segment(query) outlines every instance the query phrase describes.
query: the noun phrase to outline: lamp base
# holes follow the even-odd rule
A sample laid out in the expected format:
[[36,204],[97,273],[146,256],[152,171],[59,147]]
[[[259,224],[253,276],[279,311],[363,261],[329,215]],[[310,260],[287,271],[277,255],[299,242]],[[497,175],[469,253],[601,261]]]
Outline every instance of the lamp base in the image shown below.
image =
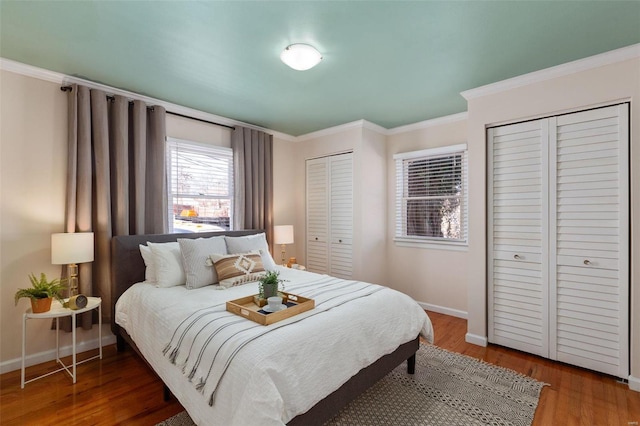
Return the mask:
[[287,266],[286,263],[285,255],[286,251],[286,247],[285,244],[281,244],[281,265],[285,267]]

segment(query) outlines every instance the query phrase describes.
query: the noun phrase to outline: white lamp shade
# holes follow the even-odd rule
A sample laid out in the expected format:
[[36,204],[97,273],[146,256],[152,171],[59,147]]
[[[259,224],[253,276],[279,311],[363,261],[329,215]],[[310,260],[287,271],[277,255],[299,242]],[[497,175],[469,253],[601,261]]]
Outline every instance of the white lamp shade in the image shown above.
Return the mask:
[[280,226],[274,226],[274,244],[294,244],[294,232],[293,225],[282,225]]
[[296,70],[302,71],[310,69],[319,63],[322,59],[321,53],[312,46],[305,44],[293,44],[286,47],[281,54],[280,57],[283,62],[290,67]]
[[80,232],[78,233],[62,233],[52,234],[51,239],[52,254],[51,259],[51,264],[74,264],[94,261],[94,234],[91,232]]

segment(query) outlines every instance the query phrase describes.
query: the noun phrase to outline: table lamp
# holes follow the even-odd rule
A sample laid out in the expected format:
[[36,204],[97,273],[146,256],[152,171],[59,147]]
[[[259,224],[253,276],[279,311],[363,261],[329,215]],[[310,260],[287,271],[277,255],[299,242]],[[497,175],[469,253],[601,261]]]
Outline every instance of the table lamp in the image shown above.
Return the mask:
[[282,262],[282,266],[286,265],[285,257],[285,253],[286,249],[285,244],[294,244],[294,234],[293,225],[281,225],[274,227],[274,244],[281,244]]
[[78,295],[78,263],[92,262],[94,259],[94,234],[91,232],[79,232],[75,233],[60,233],[52,234],[51,239],[52,254],[51,259],[52,264],[68,264],[69,299],[68,303],[70,308],[75,309],[83,308],[86,304],[87,298],[82,295]]

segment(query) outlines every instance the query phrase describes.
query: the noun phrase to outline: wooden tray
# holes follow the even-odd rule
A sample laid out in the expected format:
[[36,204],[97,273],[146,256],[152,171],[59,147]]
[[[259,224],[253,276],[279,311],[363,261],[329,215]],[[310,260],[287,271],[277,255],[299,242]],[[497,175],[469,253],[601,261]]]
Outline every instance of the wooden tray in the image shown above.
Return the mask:
[[285,292],[280,292],[283,298],[283,303],[291,303],[296,304],[280,311],[266,314],[259,312],[262,308],[254,303],[254,295],[248,296],[230,301],[226,301],[226,310],[233,313],[244,317],[262,325],[269,325],[282,320],[312,309],[315,307],[315,300]]

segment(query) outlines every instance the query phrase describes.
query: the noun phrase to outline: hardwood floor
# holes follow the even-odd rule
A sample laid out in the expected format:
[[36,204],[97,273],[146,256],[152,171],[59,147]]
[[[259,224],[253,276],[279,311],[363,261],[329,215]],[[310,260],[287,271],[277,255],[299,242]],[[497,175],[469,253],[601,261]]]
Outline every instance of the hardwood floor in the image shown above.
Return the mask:
[[436,334],[435,344],[444,348],[483,360],[487,362],[514,370],[550,385],[543,388],[533,424],[535,426],[560,425],[610,425],[635,426],[640,424],[640,392],[630,391],[627,384],[619,383],[616,378],[545,359],[540,357],[494,345],[482,347],[466,343],[464,339],[466,332],[466,321],[445,315],[429,312]]
[[[24,389],[20,389],[20,370],[0,375],[0,425],[113,425],[117,424],[138,425],[153,425],[183,410],[175,399],[164,403],[162,395],[162,384],[134,352],[116,353],[115,346],[105,347],[103,359],[88,362],[78,367],[78,381],[74,386],[68,376],[58,373],[26,385]],[[627,385],[618,383],[614,378],[494,345],[485,348],[465,343],[466,320],[430,312],[436,334],[436,342],[438,346],[521,372],[551,385],[544,387],[533,424],[537,426],[558,425],[606,425],[635,426],[640,424],[640,393],[629,390]],[[55,369],[54,363],[50,362],[27,369],[27,378]],[[90,356],[91,352],[82,355]]]

